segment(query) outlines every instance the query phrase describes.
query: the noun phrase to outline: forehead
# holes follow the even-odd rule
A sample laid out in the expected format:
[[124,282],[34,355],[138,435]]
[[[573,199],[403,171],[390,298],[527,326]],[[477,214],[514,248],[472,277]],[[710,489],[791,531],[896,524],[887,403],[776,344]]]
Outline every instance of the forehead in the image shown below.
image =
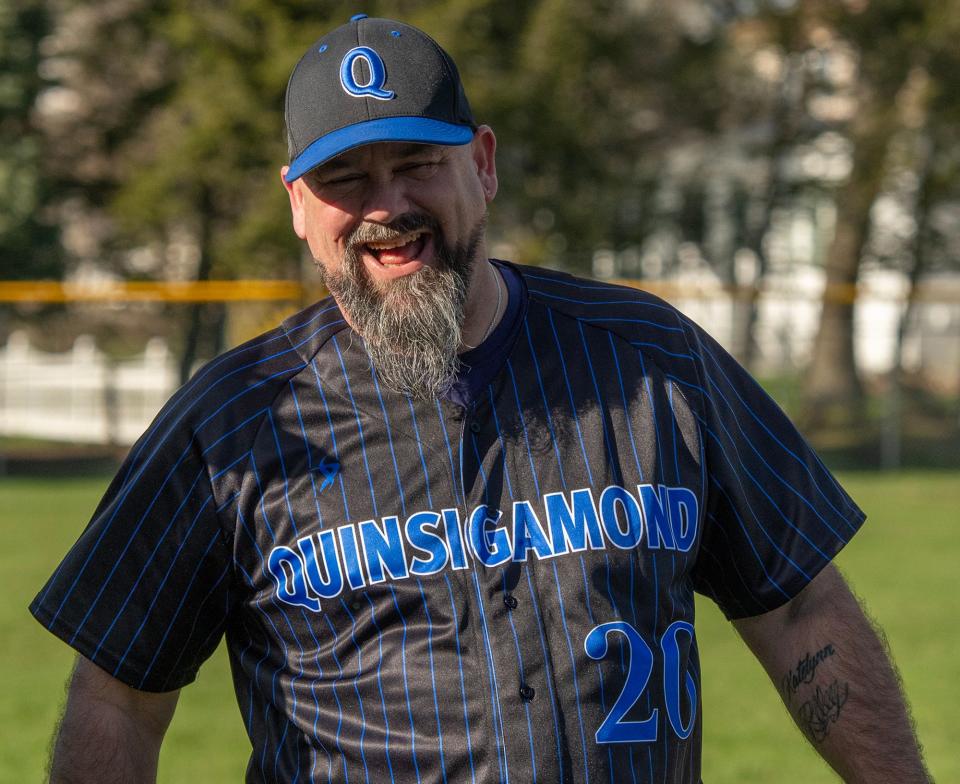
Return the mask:
[[342,169],[363,167],[375,162],[388,162],[417,157],[431,157],[443,155],[448,148],[438,145],[404,142],[379,142],[372,144],[364,145],[347,151],[321,165],[314,171],[321,172],[328,172]]

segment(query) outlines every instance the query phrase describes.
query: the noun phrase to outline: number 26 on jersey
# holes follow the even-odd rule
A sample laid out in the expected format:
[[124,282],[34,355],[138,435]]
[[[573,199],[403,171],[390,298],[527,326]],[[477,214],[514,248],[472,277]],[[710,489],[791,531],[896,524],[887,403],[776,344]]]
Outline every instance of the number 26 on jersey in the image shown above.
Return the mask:
[[[654,653],[639,632],[631,625],[621,621],[614,621],[595,626],[584,639],[584,648],[588,656],[596,660],[604,659],[610,651],[610,638],[617,634],[624,635],[628,657],[626,680],[619,695],[596,733],[596,743],[650,742],[657,740],[659,708],[653,709],[649,717],[640,721],[631,721],[624,718],[647,689],[654,664]],[[663,656],[663,697],[670,726],[680,739],[688,738],[694,726],[697,707],[697,693],[695,681],[689,671],[681,673],[679,634],[685,634],[693,638],[693,626],[685,621],[674,621],[660,639],[660,649]],[[688,720],[684,722],[681,713],[680,680],[684,675],[689,712]]]

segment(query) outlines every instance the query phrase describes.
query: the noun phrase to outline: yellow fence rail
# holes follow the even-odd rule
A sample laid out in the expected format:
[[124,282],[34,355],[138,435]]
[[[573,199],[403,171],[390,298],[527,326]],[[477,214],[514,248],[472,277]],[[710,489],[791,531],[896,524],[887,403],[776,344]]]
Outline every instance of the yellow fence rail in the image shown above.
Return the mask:
[[[303,301],[325,295],[323,286],[306,286],[298,281],[242,279],[181,282],[159,281],[114,281],[93,283],[61,281],[0,281],[0,303],[94,303],[161,302],[175,303]],[[681,299],[727,299],[750,300],[758,298],[777,298],[819,300],[825,297],[829,301],[851,304],[861,297],[892,301],[904,301],[906,297],[903,293],[876,290],[868,286],[849,284],[827,284],[825,291],[800,291],[780,286],[732,286],[719,284],[627,279],[617,279],[610,282],[642,289],[668,300]],[[960,303],[960,286],[944,287],[920,284],[913,293],[912,298],[917,302]]]
[[23,302],[43,303],[100,302],[169,302],[173,303],[282,301],[301,300],[306,294],[304,287],[296,281],[280,280],[214,280],[194,282],[124,281],[90,284],[53,281],[0,281],[0,302],[10,303]]

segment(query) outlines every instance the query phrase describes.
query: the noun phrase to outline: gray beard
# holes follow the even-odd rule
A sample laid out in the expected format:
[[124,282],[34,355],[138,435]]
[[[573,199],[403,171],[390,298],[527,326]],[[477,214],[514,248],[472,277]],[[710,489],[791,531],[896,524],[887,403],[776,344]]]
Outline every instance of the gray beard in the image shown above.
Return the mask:
[[[485,227],[485,218],[480,220],[465,242],[451,247],[445,241],[436,220],[420,215],[405,215],[388,225],[362,224],[349,239],[341,270],[333,274],[318,262],[318,268],[326,286],[361,338],[380,383],[401,394],[420,399],[433,399],[443,396],[454,382],[461,367],[457,354],[461,339],[465,303],[476,254]],[[386,241],[421,227],[431,229],[438,267],[425,267],[414,274],[391,281],[382,291],[368,278],[361,257],[363,243]]]

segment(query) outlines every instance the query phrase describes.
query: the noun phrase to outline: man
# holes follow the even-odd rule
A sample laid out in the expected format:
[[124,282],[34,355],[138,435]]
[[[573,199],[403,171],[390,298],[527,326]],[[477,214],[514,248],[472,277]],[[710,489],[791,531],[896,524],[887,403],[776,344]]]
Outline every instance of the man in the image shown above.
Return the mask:
[[645,293],[487,259],[485,213],[497,190],[494,132],[474,121],[454,63],[430,38],[401,23],[358,16],[317,43],[295,67],[285,104],[292,162],[281,170],[296,233],[305,240],[332,296],[206,366],[171,401],[132,450],[84,534],[31,606],[38,619],[81,653],[53,755],[53,781],[150,781],[155,775],[159,747],[181,689],[226,633],[239,705],[253,746],[247,781],[553,782],[699,781],[701,732],[700,673],[693,625],[694,589],[715,599],[776,682],[791,713],[817,749],[848,782],[918,782],[927,780],[893,669],[876,635],[830,560],[861,525],[863,516],[774,405],[716,343],[678,312]]

